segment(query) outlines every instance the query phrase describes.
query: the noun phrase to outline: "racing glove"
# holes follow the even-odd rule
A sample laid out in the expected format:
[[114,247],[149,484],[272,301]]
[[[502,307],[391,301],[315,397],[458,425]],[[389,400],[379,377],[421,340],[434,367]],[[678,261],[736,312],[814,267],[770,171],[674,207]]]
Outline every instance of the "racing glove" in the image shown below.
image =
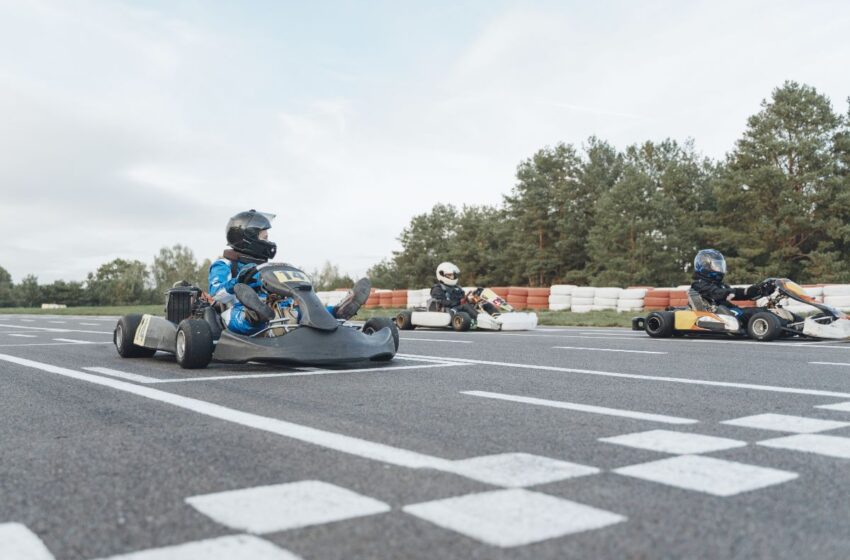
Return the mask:
[[238,273],[236,279],[236,283],[250,283],[253,276],[257,273],[257,266],[252,264],[241,269]]

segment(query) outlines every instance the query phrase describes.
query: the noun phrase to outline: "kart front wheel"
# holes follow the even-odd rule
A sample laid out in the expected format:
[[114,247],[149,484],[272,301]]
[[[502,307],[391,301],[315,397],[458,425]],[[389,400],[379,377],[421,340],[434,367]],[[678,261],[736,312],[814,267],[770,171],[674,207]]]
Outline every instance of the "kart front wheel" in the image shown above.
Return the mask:
[[468,313],[460,311],[455,313],[452,319],[452,326],[455,331],[462,332],[467,331],[471,328],[472,320]]
[[673,312],[664,311],[652,312],[647,315],[644,322],[645,326],[645,330],[650,337],[657,338],[665,338],[673,336],[674,332],[675,317]]
[[131,314],[120,317],[113,334],[113,341],[119,354],[123,358],[133,358],[152,357],[157,351],[134,344],[134,339],[138,328],[142,319],[142,315],[138,314]]
[[401,311],[397,316],[395,320],[398,329],[403,330],[411,330],[415,329],[415,325],[412,322],[412,311]]
[[185,319],[179,324],[176,336],[175,353],[177,362],[183,369],[196,369],[206,367],[211,361],[214,348],[212,333],[209,324],[203,319]]
[[770,312],[760,312],[753,315],[747,325],[747,331],[750,338],[760,341],[770,341],[779,338],[782,334],[782,321],[778,316]]
[[381,317],[375,317],[368,320],[364,325],[362,329],[362,333],[369,335],[373,334],[385,328],[390,328],[394,343],[395,351],[398,352],[399,342],[399,330],[395,322],[389,318]]

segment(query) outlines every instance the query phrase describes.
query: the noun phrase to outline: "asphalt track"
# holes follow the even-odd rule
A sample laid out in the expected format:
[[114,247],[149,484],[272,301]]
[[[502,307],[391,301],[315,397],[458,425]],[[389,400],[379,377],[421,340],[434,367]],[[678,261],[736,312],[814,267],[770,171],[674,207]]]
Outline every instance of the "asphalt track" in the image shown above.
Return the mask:
[[0,316],[0,556],[3,560],[120,558],[138,560],[183,559],[622,558],[849,558],[850,549],[850,343],[656,339],[626,330],[593,328],[545,329],[524,333],[461,333],[419,330],[403,333],[399,357],[394,362],[333,369],[214,365],[202,371],[182,371],[169,356],[123,361],[110,343],[115,318]]

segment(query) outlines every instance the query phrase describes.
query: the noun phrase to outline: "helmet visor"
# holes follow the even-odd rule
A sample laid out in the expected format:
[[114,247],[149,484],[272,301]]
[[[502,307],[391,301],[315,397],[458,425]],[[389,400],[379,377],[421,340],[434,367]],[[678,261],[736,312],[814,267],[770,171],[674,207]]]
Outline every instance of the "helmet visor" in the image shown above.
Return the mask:
[[457,280],[459,276],[459,273],[452,271],[444,271],[440,273],[446,278],[452,280]]
[[726,274],[727,270],[725,258],[721,255],[712,255],[708,264],[708,268],[709,270],[723,274]]
[[267,229],[271,227],[271,222],[275,219],[276,215],[274,214],[259,212],[255,212],[248,223],[245,225],[246,229],[259,230]]

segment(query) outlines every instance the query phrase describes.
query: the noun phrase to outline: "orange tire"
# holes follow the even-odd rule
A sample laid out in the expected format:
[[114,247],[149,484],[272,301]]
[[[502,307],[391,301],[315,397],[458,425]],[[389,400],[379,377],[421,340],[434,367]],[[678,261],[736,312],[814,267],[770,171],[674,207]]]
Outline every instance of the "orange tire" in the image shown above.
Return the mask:
[[550,294],[550,288],[528,288],[528,297],[548,297]]
[[528,293],[528,288],[522,287],[515,287],[511,286],[508,290],[508,296],[514,296],[527,297]]
[[527,299],[527,303],[529,306],[534,305],[546,305],[548,308],[548,296],[532,296],[530,295]]

